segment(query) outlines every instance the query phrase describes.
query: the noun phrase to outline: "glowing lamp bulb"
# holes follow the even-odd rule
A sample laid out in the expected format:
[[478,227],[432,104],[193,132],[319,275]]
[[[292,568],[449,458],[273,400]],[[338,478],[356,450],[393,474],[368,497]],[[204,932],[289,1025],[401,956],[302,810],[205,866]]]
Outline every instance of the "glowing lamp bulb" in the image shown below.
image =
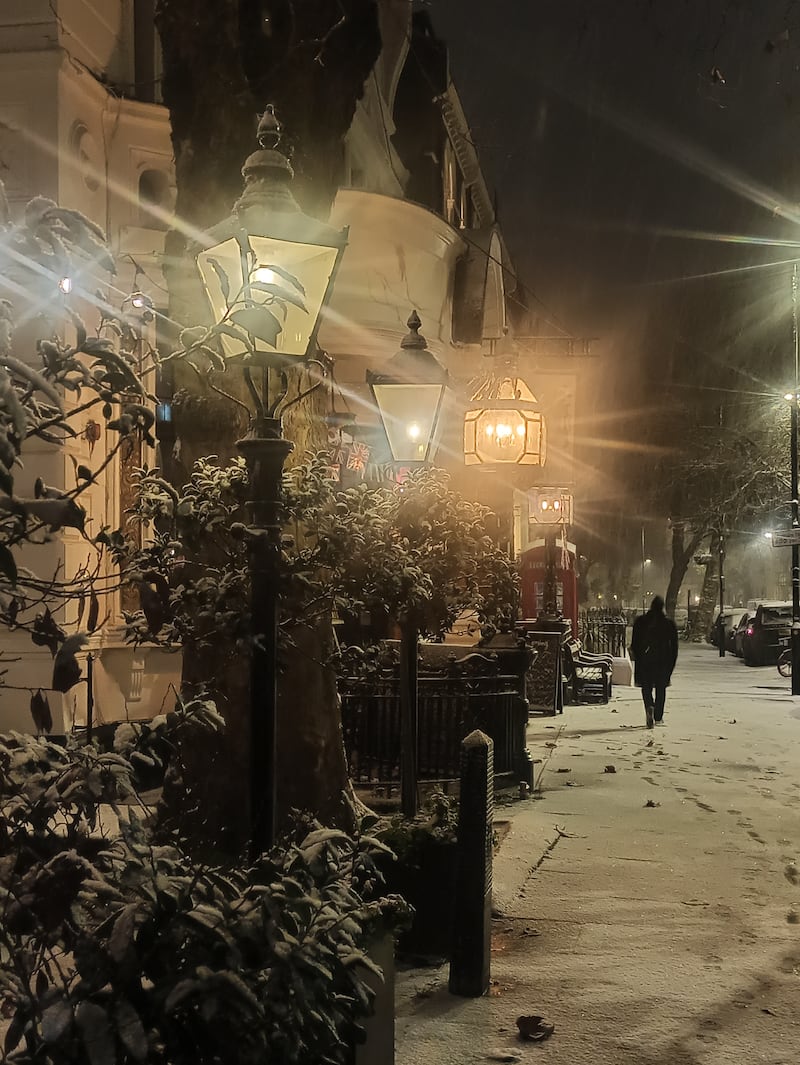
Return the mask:
[[541,509],[546,511],[549,507],[549,502],[546,500],[542,500],[541,503]]
[[258,266],[252,273],[252,280],[266,284],[276,283],[277,277],[274,271],[268,267]]
[[559,500],[555,500],[553,504],[553,508],[556,510],[560,510],[561,504]]
[[137,293],[131,297],[131,304],[134,308],[139,309],[143,309],[146,305],[146,301],[145,297],[141,294]]
[[413,423],[408,426],[407,430],[407,434],[410,439],[415,440],[419,438],[420,434],[420,429],[419,424]]
[[495,427],[492,425],[486,425],[485,432],[488,437],[492,437],[495,432]]
[[64,276],[58,282],[58,287],[62,294],[67,295],[71,293],[73,288],[73,282],[70,277]]
[[516,428],[516,432],[517,436],[522,437],[525,435],[525,428],[524,424],[518,424]]

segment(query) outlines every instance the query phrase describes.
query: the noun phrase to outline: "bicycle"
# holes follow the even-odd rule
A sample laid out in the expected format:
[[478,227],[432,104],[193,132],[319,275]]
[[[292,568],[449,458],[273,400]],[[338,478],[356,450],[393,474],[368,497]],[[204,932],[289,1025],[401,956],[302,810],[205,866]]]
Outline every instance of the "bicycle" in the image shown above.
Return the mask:
[[792,653],[790,647],[782,651],[777,662],[777,668],[780,675],[785,678],[790,678],[792,674]]

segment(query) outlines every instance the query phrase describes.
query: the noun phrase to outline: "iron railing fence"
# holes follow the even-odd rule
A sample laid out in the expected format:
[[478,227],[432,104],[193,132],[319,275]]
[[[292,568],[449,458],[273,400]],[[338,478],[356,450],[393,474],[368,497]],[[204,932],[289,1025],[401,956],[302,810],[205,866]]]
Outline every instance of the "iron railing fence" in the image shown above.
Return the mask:
[[579,637],[584,650],[594,653],[606,653],[616,657],[624,657],[626,650],[626,619],[621,613],[594,609],[580,612],[578,621]]
[[[475,729],[481,729],[494,740],[495,775],[517,772],[524,757],[527,703],[521,693],[523,681],[520,676],[493,672],[477,673],[454,668],[448,676],[418,676],[419,723],[418,774],[420,780],[450,780],[459,778],[462,740]],[[353,678],[340,679],[344,741],[351,778],[356,782],[385,783],[400,780],[400,709],[399,676],[391,673],[366,681]]]

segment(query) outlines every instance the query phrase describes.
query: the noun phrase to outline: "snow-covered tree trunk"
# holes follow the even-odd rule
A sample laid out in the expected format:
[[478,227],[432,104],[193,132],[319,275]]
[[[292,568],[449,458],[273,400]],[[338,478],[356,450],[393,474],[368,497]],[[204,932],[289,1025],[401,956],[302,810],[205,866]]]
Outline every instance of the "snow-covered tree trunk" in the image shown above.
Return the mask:
[[710,538],[709,557],[706,563],[699,603],[693,613],[690,634],[692,640],[699,641],[704,639],[711,625],[716,605],[718,601],[719,561],[719,535],[718,531],[713,531]]
[[688,530],[685,521],[673,520],[671,528],[671,555],[672,561],[669,579],[665,599],[665,609],[668,617],[674,617],[680,590],[690,562],[703,540],[705,533],[699,530]]

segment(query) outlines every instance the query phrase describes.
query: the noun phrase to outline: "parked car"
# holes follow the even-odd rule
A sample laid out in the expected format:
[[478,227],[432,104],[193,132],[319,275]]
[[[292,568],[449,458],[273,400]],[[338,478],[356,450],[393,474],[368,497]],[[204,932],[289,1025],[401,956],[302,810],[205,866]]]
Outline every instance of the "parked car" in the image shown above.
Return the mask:
[[726,651],[731,654],[736,654],[735,647],[735,636],[737,627],[747,611],[739,610],[732,613],[731,623],[725,633],[726,647]]
[[776,664],[781,651],[790,637],[792,618],[792,604],[784,602],[767,602],[759,605],[745,628],[742,641],[742,653],[745,663],[749,666],[771,664]]
[[738,657],[742,657],[743,653],[743,642],[746,630],[753,615],[747,611],[742,614],[739,621],[733,630],[732,637],[733,646],[732,649],[734,654]]
[[732,633],[745,611],[738,609],[727,609],[717,614],[706,639],[711,645],[719,648],[721,641],[727,651],[732,651]]

